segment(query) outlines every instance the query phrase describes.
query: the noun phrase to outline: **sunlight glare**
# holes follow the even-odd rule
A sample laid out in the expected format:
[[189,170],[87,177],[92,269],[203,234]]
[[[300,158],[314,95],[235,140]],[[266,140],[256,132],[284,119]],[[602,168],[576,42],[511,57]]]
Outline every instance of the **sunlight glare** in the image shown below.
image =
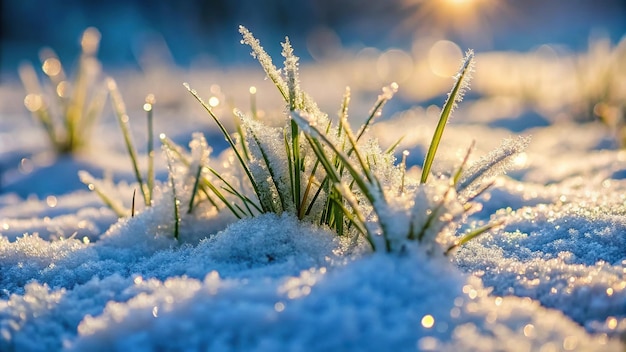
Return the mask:
[[404,11],[407,15],[404,21],[403,26],[408,29],[413,30],[418,29],[422,32],[429,32],[438,36],[451,32],[467,37],[471,37],[482,41],[489,40],[487,33],[492,21],[503,14],[509,12],[506,4],[499,0],[403,0]]

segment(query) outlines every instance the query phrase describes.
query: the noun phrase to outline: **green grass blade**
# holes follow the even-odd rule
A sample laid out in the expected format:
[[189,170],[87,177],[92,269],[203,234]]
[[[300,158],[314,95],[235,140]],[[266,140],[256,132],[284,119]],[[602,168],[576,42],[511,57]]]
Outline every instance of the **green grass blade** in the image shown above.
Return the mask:
[[[249,203],[251,205],[260,213],[264,213],[263,209],[249,198],[240,192],[225,179],[224,179],[222,175],[212,168],[208,167],[208,170],[212,173],[226,185],[229,190],[243,202],[247,208]],[[253,214],[250,209],[249,215],[252,216]]]
[[107,194],[100,186],[99,182],[96,181],[93,176],[86,171],[79,171],[79,179],[83,184],[87,185],[88,189],[96,193],[103,203],[108,207],[120,218],[127,216],[128,212],[122,205],[115,201],[110,197]]
[[194,185],[193,186],[191,195],[188,207],[188,209],[187,213],[190,214],[193,210],[194,202],[197,192],[198,192],[200,183],[201,175],[203,167],[202,165],[198,165],[198,169],[195,175]]
[[[292,119],[298,123],[302,131],[309,136],[309,142],[313,141],[317,147],[313,148],[328,174],[333,176],[332,181],[335,182],[340,182],[340,177],[323,152],[323,149],[319,141],[323,141],[325,145],[332,149],[335,154],[349,171],[359,188],[372,204],[376,199],[372,193],[371,183],[366,183],[362,176],[354,166],[347,155],[346,155],[314,126],[310,125],[308,121],[298,113],[292,115]],[[317,152],[322,151],[322,156]]]
[[150,206],[149,198],[146,187],[145,185],[139,169],[137,153],[135,147],[133,146],[129,124],[129,116],[127,115],[125,105],[115,82],[112,78],[108,78],[107,83],[112,101],[114,110],[117,116],[118,122],[121,128],[127,150],[129,154],[137,182],[138,182],[143,196],[145,205]]
[[504,219],[499,221],[495,221],[479,228],[475,229],[464,235],[458,240],[453,243],[444,253],[447,257],[453,250],[467,243],[477,237],[491,230],[504,224]]
[[169,173],[169,180],[170,186],[172,190],[173,201],[174,221],[174,238],[178,240],[179,239],[180,217],[180,202],[177,196],[174,175],[174,171],[171,162],[171,156],[167,155],[167,161]]
[[464,169],[467,164],[469,157],[475,146],[475,139],[471,144],[466,153],[461,164],[457,170],[454,174],[452,181],[454,186],[456,187],[458,185]]
[[299,129],[297,124],[292,118],[291,123],[291,143],[292,151],[291,156],[293,160],[291,162],[293,166],[291,175],[293,187],[293,203],[296,207],[296,213],[299,213],[300,211],[299,207],[301,203],[301,175],[302,161],[300,158],[300,152]]
[[398,147],[405,137],[406,136],[402,136],[393,144],[384,151],[384,154],[390,154],[394,153],[397,147]]
[[148,135],[147,148],[148,165],[147,176],[148,198],[148,203],[152,202],[154,186],[155,184],[154,161],[154,139],[153,116],[153,111],[154,105],[156,101],[153,94],[149,94],[145,100],[144,109],[147,114],[147,131]]
[[370,111],[369,115],[366,120],[359,130],[356,137],[356,141],[360,140],[375,117],[379,116],[383,107],[393,96],[397,92],[398,88],[398,84],[394,82],[389,85],[390,86],[383,87],[383,93],[379,95],[377,100],[374,106]]
[[[199,102],[212,118],[215,122],[225,138],[231,147],[237,158],[240,164],[247,176],[252,186],[255,193],[259,199],[259,202],[261,202],[261,195],[260,190],[246,162],[241,154],[236,147],[235,143],[226,129],[217,116],[213,112],[210,106],[204,102],[202,98],[198,94],[195,90],[190,87],[188,83],[184,83],[185,88],[190,92],[195,99]],[[264,207],[261,212],[267,212],[272,210]]]
[[421,183],[426,183],[429,176],[432,165],[447,122],[454,108],[462,97],[464,89],[468,87],[468,82],[473,66],[473,61],[474,55],[472,51],[468,51],[457,75],[455,84],[450,92],[441,112],[440,117],[431,142],[422,168]]

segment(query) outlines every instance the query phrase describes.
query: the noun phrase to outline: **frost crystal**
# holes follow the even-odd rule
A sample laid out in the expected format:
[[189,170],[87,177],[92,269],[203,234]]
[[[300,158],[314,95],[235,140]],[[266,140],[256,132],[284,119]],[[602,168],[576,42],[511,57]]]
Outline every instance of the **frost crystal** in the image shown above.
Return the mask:
[[505,173],[510,166],[515,156],[516,156],[526,148],[530,141],[529,137],[520,136],[516,139],[508,139],[504,140],[500,147],[483,157],[472,165],[462,174],[461,179],[457,186],[457,191],[465,197],[471,197],[474,192],[483,186],[485,180],[489,179],[498,175]]
[[258,60],[268,76],[278,88],[286,99],[287,97],[288,88],[279,71],[273,63],[271,57],[266,52],[260,44],[259,40],[255,38],[251,32],[245,26],[239,26],[239,32],[243,35],[242,43],[251,47],[252,51],[251,55]]

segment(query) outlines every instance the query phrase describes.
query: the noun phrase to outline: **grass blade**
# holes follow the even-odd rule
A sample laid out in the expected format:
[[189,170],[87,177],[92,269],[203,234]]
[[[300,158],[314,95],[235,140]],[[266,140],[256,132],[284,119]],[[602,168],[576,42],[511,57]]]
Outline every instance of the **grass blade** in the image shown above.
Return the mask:
[[504,219],[499,221],[495,221],[479,228],[471,231],[463,236],[458,240],[453,243],[444,253],[447,257],[453,250],[465,244],[475,238],[485,233],[486,232],[491,230],[504,224]]
[[172,160],[171,162],[172,157],[168,154],[167,159],[169,174],[169,178],[170,186],[172,190],[173,199],[174,221],[174,238],[178,240],[179,239],[180,217],[180,202],[177,196],[174,175],[174,171],[172,165]]
[[202,165],[199,165],[197,171],[195,175],[194,185],[193,186],[191,195],[188,207],[188,209],[187,213],[189,214],[193,211],[194,201],[199,188],[201,176],[202,171],[203,167]]
[[226,129],[219,119],[213,112],[210,106],[206,104],[203,100],[198,94],[196,90],[191,88],[188,83],[183,83],[185,87],[203,107],[209,114],[216,123],[218,127],[231,147],[248,178],[263,208],[261,211],[262,213],[271,211],[271,208],[266,208],[262,202],[260,190],[252,175],[250,170],[244,158],[238,150],[235,143]]
[[155,181],[154,166],[154,139],[153,116],[153,108],[156,101],[153,94],[149,94],[145,100],[144,109],[147,114],[147,128],[148,136],[147,147],[148,165],[147,176],[148,198],[148,202],[151,203],[153,197],[153,193]]
[[107,192],[102,189],[101,185],[91,174],[86,171],[79,171],[78,175],[81,182],[85,184],[91,191],[95,192],[107,207],[108,207],[120,218],[127,216],[128,212],[123,206],[108,196]]
[[441,139],[446,125],[449,118],[456,105],[462,98],[464,90],[468,88],[469,80],[473,67],[474,51],[469,50],[466,54],[460,69],[456,76],[456,81],[452,89],[449,94],[447,99],[441,112],[440,117],[431,142],[422,168],[421,183],[426,183]]
[[143,196],[145,205],[150,206],[149,196],[139,169],[137,153],[135,147],[133,146],[129,124],[129,116],[127,115],[125,105],[115,82],[112,78],[107,78],[107,84],[112,100],[114,110],[117,116],[118,122],[121,128],[127,150],[129,154],[137,182],[139,183],[140,189]]

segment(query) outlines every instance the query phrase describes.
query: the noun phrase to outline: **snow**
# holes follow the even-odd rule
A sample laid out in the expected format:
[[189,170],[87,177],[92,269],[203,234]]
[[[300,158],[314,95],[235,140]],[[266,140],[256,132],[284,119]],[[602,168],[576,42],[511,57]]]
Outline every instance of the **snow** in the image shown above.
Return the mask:
[[[515,167],[495,181],[492,189],[477,199],[480,203],[461,230],[477,227],[491,220],[503,220],[506,224],[468,242],[448,257],[426,254],[412,246],[401,253],[372,252],[367,243],[336,236],[331,229],[298,219],[286,212],[239,219],[227,210],[218,211],[205,201],[186,215],[190,194],[189,181],[197,165],[208,164],[235,182],[245,176],[232,170],[236,162],[209,119],[194,116],[201,107],[176,82],[163,91],[174,108],[159,110],[159,95],[154,107],[156,130],[175,137],[181,146],[190,141],[192,168],[175,168],[181,212],[180,239],[173,238],[174,205],[163,154],[156,157],[158,180],[152,207],[137,206],[136,216],[118,219],[78,178],[77,170],[86,170],[101,182],[109,195],[129,210],[133,189],[137,188],[112,111],[107,111],[93,137],[93,146],[79,155],[40,158],[46,147],[28,113],[0,112],[1,133],[0,157],[0,350],[39,351],[65,350],[70,351],[234,350],[345,351],[379,350],[468,351],[623,351],[626,334],[626,207],[625,153],[619,150],[611,133],[599,123],[563,121],[539,113],[518,100],[467,94],[444,133],[434,165],[435,174],[455,171],[473,140],[477,141],[469,160],[477,169],[514,153],[502,148],[504,155],[488,154],[506,139],[517,156],[507,162]],[[363,145],[373,152],[392,144],[404,135],[397,155],[408,149],[407,178],[416,179],[434,129],[439,108],[430,106],[399,111],[369,128],[378,141]],[[233,94],[245,108],[250,84],[259,88],[259,112],[270,115],[285,108],[285,102],[254,70],[182,73],[194,77],[214,77],[209,84],[194,84],[200,96]],[[345,83],[325,80],[351,66],[365,65],[341,58],[337,63],[298,64],[299,79],[324,111],[338,108]],[[125,96],[135,141],[143,141],[143,120],[139,120],[147,76],[120,73],[119,87]],[[381,87],[351,86],[351,116],[365,116]],[[428,188],[406,181],[415,191],[411,218],[423,216],[446,181],[435,178],[443,184]],[[255,120],[245,117],[245,125],[276,146],[270,162],[278,168],[284,149],[281,130],[261,129]],[[388,188],[399,184],[399,168],[373,167]],[[489,86],[490,81],[481,81],[481,71],[490,70],[477,52],[476,87]],[[326,119],[305,96],[306,118]],[[240,29],[258,57],[263,55],[259,44],[244,28]],[[184,81],[172,67],[159,73],[172,82]],[[390,209],[407,211],[405,198],[390,199]],[[219,116],[229,116],[233,107],[222,103],[213,110]],[[393,231],[400,234],[407,219],[397,216]],[[461,206],[452,191],[449,207],[456,214]],[[395,106],[391,99],[382,114],[388,117]],[[280,71],[267,61],[271,74],[282,77]]]

